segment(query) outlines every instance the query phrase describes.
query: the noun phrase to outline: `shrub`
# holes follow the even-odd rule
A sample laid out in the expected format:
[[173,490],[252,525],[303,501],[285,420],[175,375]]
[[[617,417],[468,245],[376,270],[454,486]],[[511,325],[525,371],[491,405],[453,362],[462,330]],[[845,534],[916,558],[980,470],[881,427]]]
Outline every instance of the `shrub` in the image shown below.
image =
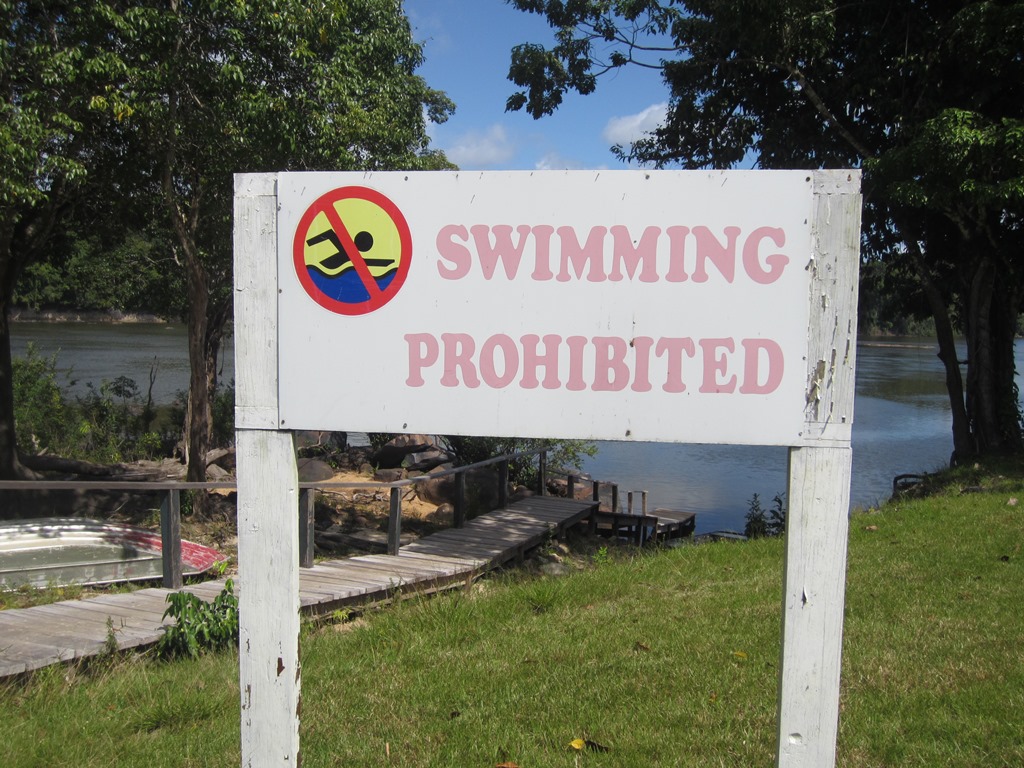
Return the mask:
[[170,658],[185,656],[195,659],[205,652],[237,645],[239,636],[238,601],[233,591],[233,582],[228,578],[223,589],[212,602],[205,602],[192,593],[181,591],[168,595],[167,600],[169,604],[163,618],[171,617],[175,619],[175,624],[167,626],[157,645],[157,652],[161,657]]
[[165,454],[173,441],[173,435],[162,433],[154,427],[157,415],[149,392],[144,401],[136,381],[124,376],[103,382],[97,387],[90,383],[85,394],[70,400],[64,390],[75,382],[68,380],[62,388],[57,369],[57,356],[41,357],[31,343],[24,357],[12,360],[17,444],[26,452],[50,454],[105,463],[156,457]]
[[46,357],[40,355],[33,344],[29,343],[24,357],[14,358],[12,368],[15,403],[16,441],[23,450],[35,452],[65,453],[72,442],[71,435],[77,429],[64,397],[62,385],[58,382],[56,354]]
[[749,509],[746,516],[744,534],[750,538],[781,536],[785,530],[786,516],[785,493],[776,494],[773,499],[771,508],[767,510],[762,508],[758,494],[754,493],[749,502]]

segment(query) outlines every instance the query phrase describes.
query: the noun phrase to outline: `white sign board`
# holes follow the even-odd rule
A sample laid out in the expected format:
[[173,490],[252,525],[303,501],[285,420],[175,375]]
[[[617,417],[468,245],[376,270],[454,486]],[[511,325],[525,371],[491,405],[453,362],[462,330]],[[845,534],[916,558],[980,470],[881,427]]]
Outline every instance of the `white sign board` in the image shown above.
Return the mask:
[[790,449],[776,764],[782,768],[817,768],[834,765],[838,718],[850,473],[861,198],[859,172],[669,172],[256,174],[235,177],[235,359],[241,643],[239,653],[243,766],[293,765],[299,763],[298,475],[291,429],[319,429],[788,445]]
[[786,445],[804,444],[813,178],[806,172],[601,172],[286,173],[278,175],[278,243],[280,428]]

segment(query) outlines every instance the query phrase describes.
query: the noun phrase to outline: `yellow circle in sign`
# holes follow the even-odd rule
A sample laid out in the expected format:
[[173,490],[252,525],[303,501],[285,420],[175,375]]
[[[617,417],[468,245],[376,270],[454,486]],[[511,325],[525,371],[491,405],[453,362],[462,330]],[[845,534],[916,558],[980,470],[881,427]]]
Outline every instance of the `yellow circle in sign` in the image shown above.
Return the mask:
[[[334,202],[333,207],[373,279],[379,280],[400,268],[402,257],[402,240],[397,226],[389,214],[374,202],[359,198],[346,198]],[[338,248],[338,237],[330,237],[329,233],[336,234],[326,213],[322,210],[314,218],[310,226],[304,253],[304,260],[307,267],[314,269],[328,277],[334,277],[355,268],[353,260],[344,247]]]

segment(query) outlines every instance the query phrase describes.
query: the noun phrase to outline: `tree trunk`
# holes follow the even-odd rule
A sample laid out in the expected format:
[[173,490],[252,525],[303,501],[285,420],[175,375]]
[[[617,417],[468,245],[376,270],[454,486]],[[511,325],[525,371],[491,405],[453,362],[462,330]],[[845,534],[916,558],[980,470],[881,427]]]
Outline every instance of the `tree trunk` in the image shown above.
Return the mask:
[[992,324],[993,328],[993,362],[998,373],[995,383],[996,408],[1002,435],[1003,449],[1009,451],[1019,451],[1024,449],[1024,435],[1019,398],[1020,394],[1016,381],[1015,341],[1021,304],[1021,290],[1003,284],[997,290]]
[[[36,479],[37,475],[22,464],[18,453],[14,406],[13,373],[10,326],[10,313],[15,285],[25,267],[38,257],[47,244],[63,209],[68,203],[66,178],[59,176],[49,179],[49,190],[46,201],[34,207],[18,211],[5,206],[0,224],[0,479]],[[81,135],[76,135],[67,148],[69,157],[75,156],[71,149],[81,142]]]
[[190,380],[185,431],[187,466],[187,480],[191,482],[203,482],[207,479],[205,458],[210,446],[212,431],[211,377],[215,382],[216,371],[211,369],[206,343],[208,324],[209,291],[206,273],[196,256],[190,254],[186,259],[187,285],[189,300],[187,329],[190,367]]
[[1018,293],[1003,276],[997,274],[996,265],[988,258],[981,260],[972,280],[967,306],[967,335],[969,359],[967,385],[967,411],[980,453],[986,453],[1020,449],[1022,442],[1018,394],[1015,382],[1014,341],[1019,304]]
[[956,338],[949,312],[947,300],[927,269],[924,258],[916,241],[908,238],[907,244],[916,264],[919,277],[935,323],[937,340],[939,348],[938,356],[944,367],[946,388],[951,410],[953,443],[954,449],[949,463],[953,466],[968,460],[977,454],[977,447],[972,431],[965,400],[963,380],[956,348]]
[[994,375],[991,351],[992,341],[990,322],[991,318],[995,277],[994,264],[987,258],[982,258],[973,274],[967,299],[967,310],[966,325],[968,354],[966,406],[979,453],[999,450],[1001,446],[994,402]]
[[13,379],[13,371],[9,317],[9,303],[4,297],[0,302],[0,478],[5,480],[28,479],[35,477],[33,473],[22,465],[18,456],[15,427]]

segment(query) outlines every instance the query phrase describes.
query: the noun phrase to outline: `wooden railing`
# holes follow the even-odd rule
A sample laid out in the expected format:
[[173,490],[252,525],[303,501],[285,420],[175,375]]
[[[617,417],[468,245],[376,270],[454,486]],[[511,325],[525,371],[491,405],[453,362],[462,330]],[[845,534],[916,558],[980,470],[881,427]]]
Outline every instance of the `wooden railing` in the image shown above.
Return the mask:
[[300,482],[299,551],[301,567],[311,567],[313,563],[314,505],[313,497],[316,490],[375,488],[390,488],[390,499],[388,531],[388,554],[397,555],[400,549],[402,489],[424,482],[454,476],[455,488],[453,503],[453,526],[457,528],[464,526],[466,515],[466,496],[465,477],[467,472],[497,464],[496,476],[498,507],[505,508],[508,504],[508,487],[509,465],[512,460],[538,456],[538,495],[545,495],[548,471],[545,450],[538,450],[503,455],[475,463],[392,482],[353,483],[349,482]]
[[[320,481],[299,483],[299,561],[301,567],[312,568],[314,557],[314,524],[315,492],[319,490],[390,488],[387,554],[397,555],[400,550],[402,507],[402,489],[454,475],[455,481],[453,527],[462,527],[467,519],[465,473],[497,464],[496,476],[498,507],[508,507],[508,479],[510,461],[536,456],[538,461],[538,477],[536,493],[546,495],[549,471],[545,449],[504,455],[471,464],[392,482],[340,482]],[[0,491],[141,491],[164,494],[160,512],[162,549],[162,583],[165,588],[180,589],[183,583],[181,552],[181,492],[189,491],[236,490],[235,482],[122,481],[86,481],[27,480],[23,481],[0,481]],[[580,477],[572,473],[556,472],[567,477],[567,496],[575,499],[575,486]],[[619,490],[617,484],[610,484],[612,491],[612,510],[619,510]],[[600,481],[593,481],[593,501],[600,501]],[[633,511],[633,493],[629,492],[629,513]],[[643,509],[645,515],[647,492],[643,491]],[[591,528],[597,523],[592,515]]]

